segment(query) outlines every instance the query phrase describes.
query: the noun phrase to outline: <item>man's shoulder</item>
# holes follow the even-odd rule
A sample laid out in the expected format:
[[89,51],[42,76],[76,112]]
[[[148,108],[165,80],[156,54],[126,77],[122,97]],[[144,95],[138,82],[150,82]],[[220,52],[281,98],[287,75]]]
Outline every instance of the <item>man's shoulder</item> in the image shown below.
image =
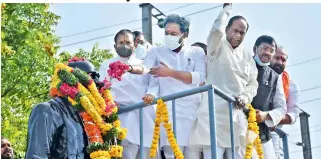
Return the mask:
[[104,69],[104,70],[109,67],[109,64],[114,62],[118,60],[118,57],[112,57],[114,58],[110,58],[103,61],[100,66],[100,69]]
[[152,47],[149,51],[151,53],[159,53],[165,51],[163,50],[167,50],[166,49],[165,45],[159,45],[161,46],[156,46]]
[[135,57],[132,57],[131,61],[130,62],[131,65],[139,65],[143,63],[143,60],[139,59]]
[[114,62],[118,60],[120,58],[116,57],[112,57],[114,58],[110,58],[103,61],[102,64],[106,64]]

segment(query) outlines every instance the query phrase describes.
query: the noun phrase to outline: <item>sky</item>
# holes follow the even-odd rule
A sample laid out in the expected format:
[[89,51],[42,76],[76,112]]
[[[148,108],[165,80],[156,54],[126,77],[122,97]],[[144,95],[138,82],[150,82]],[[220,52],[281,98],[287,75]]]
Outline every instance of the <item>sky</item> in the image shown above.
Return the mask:
[[[302,91],[300,99],[303,103],[299,106],[311,116],[309,119],[311,142],[313,158],[321,158],[321,141],[319,137],[321,134],[321,123],[317,116],[321,114],[321,53],[320,49],[321,41],[321,4],[233,4],[233,10],[232,15],[243,15],[247,20],[250,27],[243,43],[248,50],[251,50],[256,39],[263,34],[274,36],[278,44],[282,44],[289,54],[289,57],[287,70],[290,74],[290,78],[297,82]],[[56,34],[61,37],[76,33],[103,27],[143,18],[139,4],[124,4],[53,4],[50,10],[62,17],[56,28]],[[142,23],[140,20],[135,22],[75,36],[63,38],[61,40],[60,46],[107,35],[112,35],[107,37],[87,42],[60,48],[59,52],[66,51],[74,53],[81,48],[90,51],[96,42],[99,44],[99,48],[106,49],[113,49],[114,41],[113,42],[114,34],[121,29],[130,29],[141,30]],[[190,34],[186,42],[188,45],[197,42],[205,42],[212,25],[222,8],[214,9],[199,13],[188,17],[191,22]],[[188,4],[174,4],[156,3],[152,4],[166,14],[174,13],[182,16],[216,6],[221,5],[213,3],[193,4],[186,6]],[[297,159],[303,159],[302,147],[295,145],[296,142],[301,142],[300,127],[300,120],[293,125],[282,127],[289,135],[289,144],[290,158]],[[164,30],[157,26],[153,26],[153,43],[162,43]],[[169,12],[166,11],[185,5],[183,8]],[[153,24],[157,22],[154,18]],[[158,13],[154,10],[153,13]]]

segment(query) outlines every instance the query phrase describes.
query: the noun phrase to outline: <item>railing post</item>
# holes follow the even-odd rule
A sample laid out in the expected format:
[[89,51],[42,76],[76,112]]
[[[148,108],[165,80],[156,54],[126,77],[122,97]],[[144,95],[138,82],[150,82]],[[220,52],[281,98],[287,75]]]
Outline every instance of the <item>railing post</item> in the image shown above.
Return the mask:
[[229,102],[229,109],[230,125],[230,131],[231,143],[232,155],[232,159],[235,159],[235,152],[234,137],[234,133],[233,118],[233,112],[232,107],[233,109],[234,104],[233,102]]
[[173,125],[173,129],[174,135],[176,139],[177,142],[176,128],[176,112],[175,99],[173,99],[172,102],[172,111]]
[[288,137],[287,139],[288,134],[286,133],[281,129],[277,127],[276,127],[275,131],[279,136],[280,137],[282,138],[283,145],[284,159],[289,159],[289,155],[288,142]]
[[140,159],[144,159],[144,157],[143,152],[144,154],[143,145],[143,108],[139,108],[139,116],[140,130],[140,150],[139,148],[140,155]]
[[282,138],[283,145],[284,159],[289,159],[289,153],[288,142],[287,135],[284,135]]
[[214,99],[214,91],[213,87],[209,89],[208,90],[208,96],[209,110],[209,114],[210,130],[211,148],[211,157],[212,159],[216,159],[217,157],[217,148],[216,131],[216,122],[214,114],[215,110]]

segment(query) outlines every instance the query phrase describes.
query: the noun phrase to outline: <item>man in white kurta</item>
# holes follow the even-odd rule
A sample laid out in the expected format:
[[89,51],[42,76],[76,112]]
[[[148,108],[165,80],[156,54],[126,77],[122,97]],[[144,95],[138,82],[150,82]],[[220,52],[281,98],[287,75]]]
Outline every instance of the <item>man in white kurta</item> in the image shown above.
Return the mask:
[[[287,112],[283,119],[281,120],[280,124],[289,124],[291,125],[294,124],[299,116],[300,110],[299,103],[300,91],[299,87],[295,81],[289,77],[288,73],[284,71],[286,67],[288,56],[287,52],[284,50],[282,46],[278,46],[278,47],[274,56],[271,62],[271,68],[281,75],[280,76],[279,78],[285,79],[283,80],[288,80],[288,82],[284,82],[283,85],[284,92],[288,91],[287,95],[286,96]],[[278,159],[282,157],[283,152],[281,149],[281,142],[280,138],[276,132],[272,132],[272,138],[276,155]],[[283,126],[281,125],[277,126],[280,128]],[[288,83],[288,86],[285,85]]]
[[[127,106],[142,102],[142,98],[147,94],[157,96],[159,90],[157,85],[149,85],[151,80],[153,77],[149,75],[136,75],[128,73],[125,73],[122,77],[121,81],[114,79],[111,80],[112,84],[111,88],[111,92],[113,96],[116,103],[120,106]],[[125,159],[132,159],[139,158],[140,154],[139,153],[140,137],[139,126],[140,128],[139,119],[139,109],[128,112],[120,114],[119,117],[123,127],[127,128],[128,131],[126,139],[122,143],[123,148],[124,146],[123,157]],[[154,124],[155,114],[155,106],[149,106],[144,108],[143,109],[143,127],[144,137],[143,141],[144,151],[143,158],[149,158],[149,151],[152,140]],[[128,57],[122,57],[119,52],[117,52],[119,56],[105,61],[101,64],[99,73],[101,77],[100,76],[100,80],[109,79],[107,71],[109,70],[109,64],[113,62],[120,61],[126,64],[135,65],[141,65],[143,61],[135,57],[135,54],[131,53]],[[123,41],[122,45],[123,44],[127,44],[131,45],[135,44],[130,40],[134,38],[130,33],[126,32],[116,36],[116,43],[121,43],[118,41]]]
[[[215,86],[231,96],[234,95],[244,100],[244,103],[251,103],[252,99],[256,94],[258,86],[257,77],[257,69],[251,53],[245,51],[243,47],[240,45],[247,30],[248,25],[244,18],[240,16],[234,17],[231,19],[229,24],[226,28],[226,24],[231,11],[231,4],[227,5],[224,5],[224,8],[216,19],[208,37],[207,42],[208,47],[207,68],[207,74],[206,83],[215,85]],[[211,159],[210,145],[210,132],[208,106],[208,97],[206,94],[202,100],[201,105],[197,113],[197,118],[193,125],[190,141],[190,152],[197,158],[202,151],[204,155],[204,159]],[[228,103],[223,99],[215,95],[215,108],[217,144],[217,155],[219,159],[223,158],[224,151],[228,158],[231,158],[230,129],[229,120],[229,112]],[[247,121],[242,109],[233,108],[233,116],[235,140],[236,152],[236,158],[243,158],[245,143],[244,143],[247,127]]]
[[[154,80],[154,84],[158,83],[160,89],[158,95],[163,96],[196,88],[205,80],[205,55],[203,50],[198,47],[188,46],[184,45],[184,40],[188,37],[189,29],[189,22],[184,18],[177,15],[170,15],[166,17],[164,27],[165,25],[165,45],[152,48],[147,54],[144,60],[144,65],[137,67],[131,66],[132,70],[129,72],[136,73],[148,73],[148,72],[158,78]],[[196,117],[196,112],[200,103],[200,93],[175,100],[176,116],[176,140],[185,157],[188,158],[186,155],[186,148],[189,144],[189,136],[192,124]],[[174,154],[169,144],[165,129],[161,126],[160,141],[160,146],[163,148],[166,159],[174,159]],[[172,114],[172,102],[166,102],[168,110],[170,123],[173,123]]]

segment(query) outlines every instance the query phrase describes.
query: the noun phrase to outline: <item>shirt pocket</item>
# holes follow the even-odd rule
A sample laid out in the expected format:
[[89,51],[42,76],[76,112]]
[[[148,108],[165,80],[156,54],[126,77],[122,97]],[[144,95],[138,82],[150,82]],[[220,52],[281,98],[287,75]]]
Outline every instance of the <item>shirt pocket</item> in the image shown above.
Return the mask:
[[185,63],[185,71],[192,72],[193,72],[195,67],[195,63],[193,59],[191,58],[186,58]]
[[249,62],[241,61],[237,64],[239,65],[235,67],[235,70],[240,77],[246,80],[250,80],[249,79],[250,74],[251,66]]

